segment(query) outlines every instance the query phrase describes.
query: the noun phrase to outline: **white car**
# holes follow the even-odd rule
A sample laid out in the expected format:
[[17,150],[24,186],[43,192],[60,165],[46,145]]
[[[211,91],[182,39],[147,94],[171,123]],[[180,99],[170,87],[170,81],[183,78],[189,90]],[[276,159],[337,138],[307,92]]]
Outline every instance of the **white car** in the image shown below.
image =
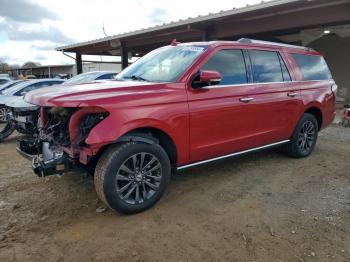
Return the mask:
[[10,81],[5,84],[1,85],[0,88],[0,95],[1,95],[3,91],[16,85],[25,81],[27,80],[13,80],[15,81]]
[[6,122],[7,120],[7,114],[9,113],[9,109],[5,107],[5,105],[13,101],[18,100],[18,96],[22,98],[27,92],[37,89],[54,85],[62,84],[65,80],[55,79],[41,79],[39,80],[30,80],[19,83],[13,86],[2,91],[1,90],[0,97],[0,122]]
[[2,87],[8,83],[12,82],[13,80],[9,77],[5,76],[1,76],[0,79],[0,89],[1,91]]
[[[4,99],[0,96],[0,123],[1,121],[1,115],[5,116],[7,126],[0,128],[0,141],[4,139],[10,135],[14,130],[22,134],[34,134],[37,130],[37,121],[39,113],[39,107],[28,103],[23,100],[23,95],[27,92],[32,90],[23,90],[21,91],[16,91],[18,96],[7,97]],[[73,85],[82,84],[90,82],[97,82],[106,81],[114,79],[117,73],[112,71],[95,71],[93,72],[89,72],[78,75],[64,82],[62,85]],[[51,81],[64,81],[59,79],[51,79]],[[32,81],[41,81],[39,80],[30,80],[29,83],[35,83]],[[3,102],[5,99],[7,103],[3,104]],[[5,105],[3,107],[1,109],[1,104]],[[9,120],[6,116],[10,116]]]

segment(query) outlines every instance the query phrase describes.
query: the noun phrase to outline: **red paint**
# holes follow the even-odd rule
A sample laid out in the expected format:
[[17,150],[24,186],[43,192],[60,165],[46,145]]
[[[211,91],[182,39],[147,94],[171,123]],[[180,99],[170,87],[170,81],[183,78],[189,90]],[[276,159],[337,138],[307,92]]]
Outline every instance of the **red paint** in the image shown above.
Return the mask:
[[220,73],[216,71],[204,70],[206,71],[201,71],[200,76],[200,81],[202,82],[209,83],[213,81],[218,81],[218,83],[221,79],[222,78]]
[[[168,134],[176,146],[178,159],[178,166],[230,153],[289,139],[298,121],[304,112],[312,107],[318,108],[322,113],[323,120],[322,129],[330,124],[334,118],[335,106],[335,96],[331,89],[335,81],[303,81],[301,73],[290,53],[321,55],[316,52],[275,46],[244,44],[236,42],[210,42],[207,50],[185,72],[176,83],[150,83],[135,81],[112,81],[57,88],[56,90],[42,89],[29,93],[26,97],[26,101],[45,107],[82,107],[72,117],[70,121],[70,133],[73,146],[64,150],[72,157],[79,157],[81,163],[87,164],[91,156],[97,154],[101,147],[112,143],[125,134],[136,129],[146,127],[156,128]],[[292,82],[262,84],[253,84],[215,88],[192,89],[190,83],[194,76],[211,56],[220,49],[253,49],[278,51],[284,59],[292,77]],[[77,135],[78,126],[83,116],[97,109],[109,112],[109,116],[92,129],[86,140],[87,147],[79,148],[74,148],[74,139]],[[218,77],[217,72],[208,72],[203,76],[209,78]],[[251,103],[241,103],[241,98],[255,98]],[[289,93],[296,93],[296,97],[288,97]]]

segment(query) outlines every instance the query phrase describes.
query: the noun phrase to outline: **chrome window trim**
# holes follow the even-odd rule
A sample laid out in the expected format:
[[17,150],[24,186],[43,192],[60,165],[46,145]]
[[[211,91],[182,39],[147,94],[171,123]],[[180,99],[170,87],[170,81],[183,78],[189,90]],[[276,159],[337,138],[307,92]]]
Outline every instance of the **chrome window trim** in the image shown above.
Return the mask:
[[289,138],[288,140],[285,140],[278,142],[262,146],[237,152],[226,155],[221,156],[205,160],[193,163],[190,164],[177,167],[177,170],[180,170],[188,168],[199,165],[208,163],[223,159],[235,156],[241,155],[247,153],[252,152],[263,149],[275,146],[284,144],[290,142]]
[[265,85],[278,84],[293,83],[297,83],[314,82],[319,82],[328,81],[330,82],[335,80],[331,79],[329,80],[307,80],[291,81],[275,82],[255,83],[236,84],[230,85],[220,85],[206,86],[201,88],[204,89],[212,89],[224,87],[232,87],[243,86],[260,85]]

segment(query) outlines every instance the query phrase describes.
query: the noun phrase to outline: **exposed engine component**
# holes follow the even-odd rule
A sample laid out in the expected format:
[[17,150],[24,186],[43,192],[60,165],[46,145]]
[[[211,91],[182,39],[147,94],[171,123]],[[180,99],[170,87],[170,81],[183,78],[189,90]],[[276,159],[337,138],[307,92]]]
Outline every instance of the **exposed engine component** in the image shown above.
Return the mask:
[[38,132],[30,138],[22,140],[18,142],[17,149],[23,156],[33,159],[32,165],[35,172],[40,176],[45,176],[55,174],[62,174],[80,166],[76,163],[80,158],[80,150],[87,147],[85,140],[88,136],[91,130],[99,123],[108,116],[109,112],[104,112],[103,109],[97,108],[90,109],[82,108],[73,108],[48,107],[41,108]]
[[69,127],[69,123],[70,117],[74,111],[74,109],[66,108],[54,107],[52,108],[48,108],[44,110],[45,115],[46,113],[47,122],[41,127],[40,132],[40,136],[43,141],[53,141],[57,144],[64,146],[69,146],[70,144]]

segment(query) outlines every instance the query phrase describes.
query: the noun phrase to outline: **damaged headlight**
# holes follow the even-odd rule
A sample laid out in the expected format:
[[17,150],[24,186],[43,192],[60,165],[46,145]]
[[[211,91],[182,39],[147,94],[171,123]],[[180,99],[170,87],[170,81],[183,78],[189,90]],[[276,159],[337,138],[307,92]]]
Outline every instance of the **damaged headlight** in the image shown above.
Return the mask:
[[103,120],[109,115],[106,111],[102,113],[88,114],[88,115],[84,117],[80,125],[81,138],[81,142],[83,142],[86,138],[91,130],[93,128],[99,123]]

